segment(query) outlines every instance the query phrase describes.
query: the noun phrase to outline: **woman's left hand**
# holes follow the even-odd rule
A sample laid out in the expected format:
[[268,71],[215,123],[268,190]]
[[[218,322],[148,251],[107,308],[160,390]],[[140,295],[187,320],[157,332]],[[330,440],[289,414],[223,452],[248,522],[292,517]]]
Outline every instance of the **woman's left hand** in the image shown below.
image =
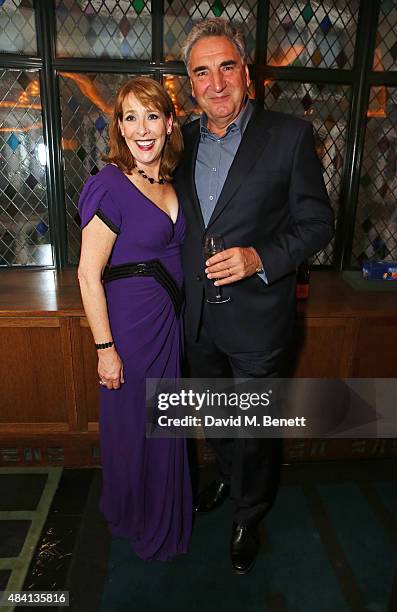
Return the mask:
[[117,352],[114,347],[107,349],[102,349],[98,351],[98,372],[100,384],[104,385],[109,389],[117,389],[124,383],[123,364]]

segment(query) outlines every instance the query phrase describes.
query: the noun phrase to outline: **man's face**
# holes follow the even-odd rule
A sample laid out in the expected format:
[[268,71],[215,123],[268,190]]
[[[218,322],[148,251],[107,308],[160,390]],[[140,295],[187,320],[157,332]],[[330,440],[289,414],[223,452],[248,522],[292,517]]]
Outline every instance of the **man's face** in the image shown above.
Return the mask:
[[250,82],[248,68],[243,62],[234,44],[228,38],[221,36],[203,37],[193,46],[190,57],[189,70],[192,92],[201,108],[206,114],[208,118],[208,128],[215,133],[222,135],[227,127],[238,115],[242,107]]

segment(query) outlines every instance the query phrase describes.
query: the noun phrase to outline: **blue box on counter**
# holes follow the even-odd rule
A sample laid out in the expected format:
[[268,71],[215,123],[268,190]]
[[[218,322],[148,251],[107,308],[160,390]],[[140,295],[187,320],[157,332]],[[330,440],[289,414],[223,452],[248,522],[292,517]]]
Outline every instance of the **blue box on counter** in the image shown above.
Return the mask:
[[368,280],[376,280],[397,281],[397,261],[374,261],[366,260],[362,262],[362,273],[364,278]]

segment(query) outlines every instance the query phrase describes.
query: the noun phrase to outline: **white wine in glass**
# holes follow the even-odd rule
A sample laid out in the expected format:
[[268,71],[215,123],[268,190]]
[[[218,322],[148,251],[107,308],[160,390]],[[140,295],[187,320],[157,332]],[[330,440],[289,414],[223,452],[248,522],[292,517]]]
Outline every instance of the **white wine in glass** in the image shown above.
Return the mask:
[[[203,241],[203,248],[205,260],[211,258],[212,256],[225,250],[225,246],[224,241],[222,236],[218,235],[205,235]],[[222,288],[219,286],[215,286],[216,291],[215,296],[206,299],[207,303],[216,304],[225,303],[230,301],[230,297],[224,298],[222,292]]]

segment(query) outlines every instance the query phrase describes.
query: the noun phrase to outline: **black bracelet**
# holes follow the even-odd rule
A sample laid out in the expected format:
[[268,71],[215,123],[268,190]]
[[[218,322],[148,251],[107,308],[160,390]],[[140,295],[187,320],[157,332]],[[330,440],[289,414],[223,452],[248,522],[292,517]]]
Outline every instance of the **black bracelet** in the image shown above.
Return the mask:
[[99,349],[104,349],[112,347],[114,343],[112,342],[114,341],[108,341],[110,342],[95,344],[96,349],[101,350]]

